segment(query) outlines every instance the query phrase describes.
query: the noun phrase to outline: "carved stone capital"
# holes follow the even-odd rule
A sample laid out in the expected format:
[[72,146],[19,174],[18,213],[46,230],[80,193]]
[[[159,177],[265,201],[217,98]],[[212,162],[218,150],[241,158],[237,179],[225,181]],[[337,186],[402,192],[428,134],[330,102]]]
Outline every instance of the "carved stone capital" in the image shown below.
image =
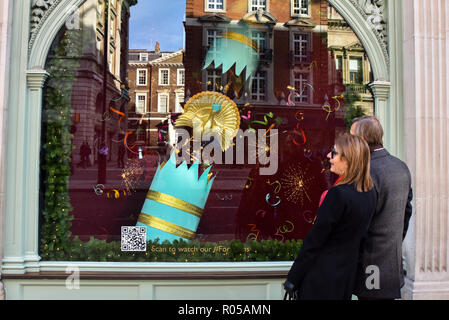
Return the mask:
[[44,70],[40,69],[33,69],[27,71],[27,83],[28,87],[32,90],[38,90],[42,89],[44,85],[47,78],[50,74]]
[[377,80],[369,84],[369,86],[372,90],[375,98],[381,99],[383,100],[387,100],[389,96],[391,87],[391,83],[387,81],[383,80]]

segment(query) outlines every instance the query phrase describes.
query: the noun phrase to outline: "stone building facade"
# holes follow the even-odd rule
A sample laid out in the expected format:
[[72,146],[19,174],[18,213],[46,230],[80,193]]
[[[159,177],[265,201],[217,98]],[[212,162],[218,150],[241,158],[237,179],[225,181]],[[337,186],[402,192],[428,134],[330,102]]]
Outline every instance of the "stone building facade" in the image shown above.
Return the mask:
[[371,115],[373,112],[373,100],[371,92],[369,90],[368,85],[373,79],[369,60],[364,48],[360,41],[349,25],[337,11],[332,7],[328,7],[328,31],[329,41],[328,46],[336,63],[336,71],[342,79],[346,89],[345,96],[351,95],[356,97],[354,105],[362,107],[365,113]]
[[[249,37],[259,45],[259,68],[251,89],[247,83],[244,88],[252,105],[261,107],[265,106],[270,108],[281,105],[281,101],[286,99],[288,92],[287,87],[292,83],[299,83],[297,88],[300,92],[305,89],[303,101],[296,101],[298,106],[309,108],[321,108],[326,93],[320,85],[318,73],[323,74],[328,74],[330,67],[327,57],[327,48],[321,37],[327,37],[327,14],[328,6],[326,1],[307,1],[308,5],[299,14],[285,1],[269,1],[256,5],[251,2],[232,0],[226,0],[223,9],[209,9],[209,1],[197,0],[186,0],[186,52],[185,63],[186,71],[186,87],[193,95],[198,92],[207,90],[218,91],[220,87],[224,87],[229,80],[230,74],[221,74],[220,69],[215,70],[210,65],[206,70],[202,70],[202,64],[209,48],[214,41],[222,36],[225,32],[235,30],[243,23],[247,25]],[[310,66],[314,59],[325,62],[322,66],[312,69]],[[237,103],[244,105],[248,100],[242,94],[236,97]],[[305,81],[319,89],[315,92],[304,86]],[[292,70],[300,70],[294,76]],[[312,59],[311,51],[315,53]]]
[[[160,52],[156,53],[152,51],[140,50],[131,50],[129,54],[136,57],[129,60],[129,70],[128,77],[130,80],[131,99],[129,105],[129,122],[134,123],[141,120],[145,127],[141,133],[138,138],[139,143],[152,147],[157,146],[159,142],[163,142],[167,138],[165,133],[163,138],[158,127],[168,120],[170,114],[175,113],[182,113],[183,110],[182,105],[185,99],[184,89],[185,81],[185,72],[183,62],[183,51],[171,52]],[[138,53],[140,61],[135,60]],[[143,54],[145,61],[141,59]]]
[[[93,163],[97,161],[96,149],[101,144],[105,144],[110,150],[107,161],[116,160],[117,146],[111,140],[118,139],[119,129],[113,122],[107,122],[103,132],[102,124],[110,105],[121,111],[126,111],[126,99],[120,99],[122,95],[122,86],[126,87],[128,53],[129,13],[129,3],[125,1],[111,1],[108,10],[108,30],[105,30],[105,1],[88,0],[75,13],[79,20],[79,27],[81,31],[82,51],[79,56],[72,58],[79,61],[79,67],[76,72],[77,80],[74,84],[72,95],[72,106],[74,113],[74,135],[73,144],[77,147],[73,152],[74,163],[80,163],[80,148],[85,140],[93,151]],[[107,60],[107,84],[104,86],[104,64]],[[105,45],[105,34],[108,36],[106,49]],[[105,59],[105,49],[107,50]]]

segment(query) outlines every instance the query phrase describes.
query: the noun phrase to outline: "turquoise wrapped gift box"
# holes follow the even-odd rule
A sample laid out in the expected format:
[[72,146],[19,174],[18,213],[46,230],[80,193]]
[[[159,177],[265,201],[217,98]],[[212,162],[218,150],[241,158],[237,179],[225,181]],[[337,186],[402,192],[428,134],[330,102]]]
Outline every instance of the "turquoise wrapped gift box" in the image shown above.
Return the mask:
[[196,161],[189,169],[186,162],[184,162],[176,168],[176,156],[174,152],[165,164],[159,165],[151,185],[136,226],[147,226],[147,241],[159,239],[161,242],[166,240],[171,241],[181,239],[190,240],[194,239],[199,222],[214,180],[214,178],[210,179],[210,171],[211,167],[208,167],[199,178],[199,165]]

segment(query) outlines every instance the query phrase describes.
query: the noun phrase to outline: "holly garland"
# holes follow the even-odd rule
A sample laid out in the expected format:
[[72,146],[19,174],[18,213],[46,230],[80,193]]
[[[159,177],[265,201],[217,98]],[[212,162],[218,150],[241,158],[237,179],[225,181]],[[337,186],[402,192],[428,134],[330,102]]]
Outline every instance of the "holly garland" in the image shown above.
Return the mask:
[[245,243],[238,239],[230,241],[212,242],[201,242],[196,240],[190,241],[179,240],[159,242],[159,240],[152,241],[148,241],[146,251],[140,252],[125,252],[121,251],[121,245],[120,241],[109,241],[92,238],[87,242],[83,242],[78,237],[74,237],[70,250],[64,252],[65,256],[63,260],[68,261],[126,262],[245,262],[288,261],[292,261],[296,259],[302,245],[302,240],[287,240],[283,242],[276,240],[246,241]]
[[69,196],[69,186],[71,155],[73,149],[72,144],[71,125],[71,98],[73,85],[76,80],[76,71],[79,66],[79,61],[81,54],[81,30],[67,30],[52,52],[46,68],[50,74],[47,84],[45,88],[43,122],[44,120],[43,135],[42,166],[42,221],[40,233],[40,253],[43,260],[61,260],[65,256],[64,252],[71,247],[70,238],[70,231],[72,218],[69,214],[72,209]]

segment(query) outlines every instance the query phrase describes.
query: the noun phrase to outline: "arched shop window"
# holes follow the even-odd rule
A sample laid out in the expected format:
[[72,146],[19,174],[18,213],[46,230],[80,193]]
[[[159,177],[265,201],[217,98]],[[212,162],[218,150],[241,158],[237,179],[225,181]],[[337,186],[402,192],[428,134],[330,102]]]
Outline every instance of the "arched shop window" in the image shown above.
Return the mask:
[[[266,261],[294,259],[304,238],[313,225],[322,193],[333,185],[337,177],[330,173],[326,156],[336,137],[349,129],[353,117],[374,113],[373,97],[367,86],[372,80],[370,64],[361,42],[342,17],[325,1],[294,1],[284,8],[274,5],[274,0],[264,10],[251,11],[240,1],[228,0],[222,9],[211,12],[209,0],[194,0],[162,2],[144,1],[106,1],[86,0],[79,9],[80,28],[63,27],[54,40],[45,65],[50,75],[44,88],[42,127],[40,209],[40,256],[45,260],[146,261]],[[158,27],[158,18],[167,20],[177,32]],[[308,13],[299,15],[290,8],[302,5]],[[135,41],[147,34],[151,40]],[[182,81],[179,80],[179,70],[183,70]],[[139,81],[142,74],[146,75],[145,81]]]

